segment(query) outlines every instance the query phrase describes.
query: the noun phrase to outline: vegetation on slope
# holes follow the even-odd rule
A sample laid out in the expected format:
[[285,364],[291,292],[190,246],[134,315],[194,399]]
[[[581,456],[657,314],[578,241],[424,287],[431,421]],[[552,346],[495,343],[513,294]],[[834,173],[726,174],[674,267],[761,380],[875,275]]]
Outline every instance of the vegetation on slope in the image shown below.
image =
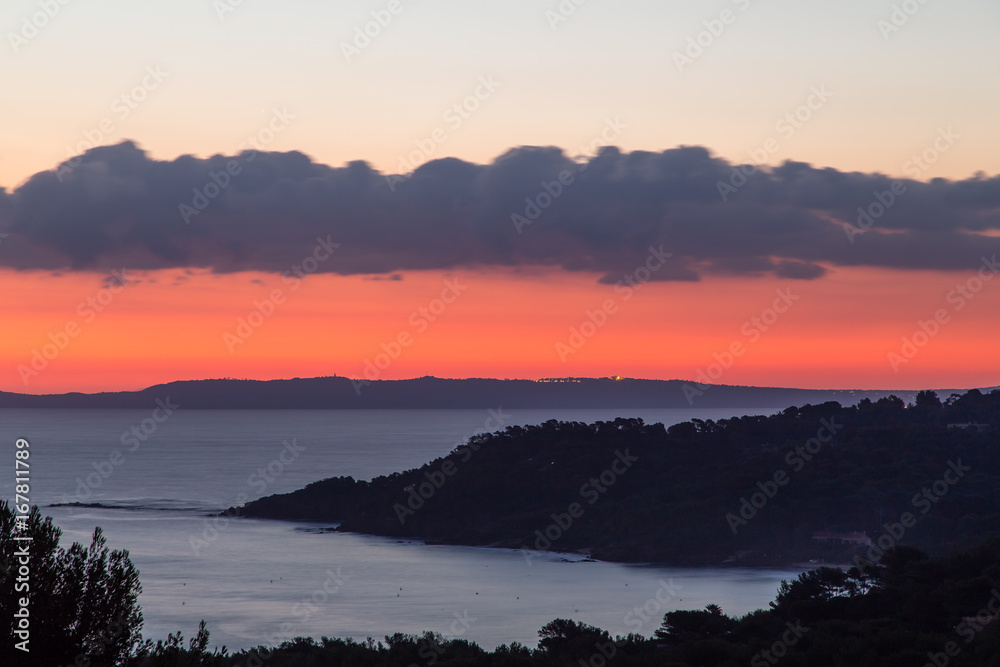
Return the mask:
[[[281,519],[340,522],[339,530],[461,544],[562,551],[589,549],[595,558],[620,561],[652,561],[682,564],[716,564],[739,556],[739,563],[785,563],[812,559],[841,562],[859,556],[875,561],[880,552],[901,541],[939,555],[1000,534],[1000,427],[1000,390],[984,395],[975,390],[942,402],[932,392],[922,392],[911,407],[893,396],[845,408],[835,402],[789,408],[776,415],[686,422],[668,428],[630,418],[591,424],[553,421],[474,437],[450,454],[416,469],[364,481],[344,477],[322,480],[293,493],[270,496],[227,511],[235,515]],[[865,531],[873,547],[813,539],[819,531],[840,534]],[[949,428],[949,423],[988,423],[986,430]]]
[[[382,641],[299,637],[275,647],[264,645],[230,654],[226,649],[209,650],[209,632],[203,622],[194,638],[186,643],[179,632],[160,642],[141,641],[142,615],[136,602],[138,575],[126,552],[108,552],[97,529],[90,549],[76,543],[66,551],[58,547],[59,531],[35,512],[25,528],[16,528],[9,506],[0,502],[0,542],[7,565],[15,553],[14,536],[31,536],[35,542],[31,560],[35,585],[31,590],[31,654],[17,651],[12,627],[0,648],[0,664],[14,667],[72,665],[95,667],[301,667],[368,666],[372,667],[453,666],[481,667],[626,666],[722,667],[780,665],[791,667],[877,667],[915,665],[1000,667],[1000,539],[957,554],[932,559],[912,547],[891,548],[878,563],[848,570],[820,568],[783,583],[770,607],[734,619],[714,604],[700,610],[668,610],[652,638],[636,634],[614,637],[602,629],[567,619],[556,619],[541,628],[535,649],[515,643],[488,652],[469,640],[447,640],[437,633],[387,635]],[[15,572],[6,566],[0,584],[0,613],[11,619],[16,610]]]

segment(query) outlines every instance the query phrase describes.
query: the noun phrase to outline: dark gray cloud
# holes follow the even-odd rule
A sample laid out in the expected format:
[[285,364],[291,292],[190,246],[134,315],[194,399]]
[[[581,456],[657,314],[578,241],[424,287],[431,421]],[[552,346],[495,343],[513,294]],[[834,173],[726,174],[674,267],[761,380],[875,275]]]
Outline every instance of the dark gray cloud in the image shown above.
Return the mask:
[[[1000,177],[897,183],[905,188],[863,234],[846,234],[843,223],[859,224],[859,207],[879,213],[877,194],[890,190],[894,181],[883,175],[820,169],[796,161],[734,179],[734,166],[699,147],[681,147],[657,153],[606,148],[582,165],[555,148],[527,147],[513,149],[486,166],[449,158],[426,163],[406,177],[382,174],[360,161],[336,168],[314,162],[303,153],[246,153],[200,159],[186,155],[170,161],[153,160],[131,142],[93,149],[57,169],[38,173],[14,191],[0,194],[0,265],[19,269],[98,270],[124,266],[134,270],[178,267],[207,268],[217,272],[249,270],[284,272],[311,255],[319,237],[340,244],[334,258],[319,263],[318,271],[342,274],[380,274],[392,279],[407,270],[486,266],[545,266],[600,273],[602,282],[614,282],[644,263],[651,246],[673,255],[651,279],[691,281],[712,274],[817,279],[836,266],[953,270],[978,268],[982,256],[1000,252],[1000,238],[988,234],[1000,228]],[[727,188],[721,197],[720,183],[741,183],[734,191]]]

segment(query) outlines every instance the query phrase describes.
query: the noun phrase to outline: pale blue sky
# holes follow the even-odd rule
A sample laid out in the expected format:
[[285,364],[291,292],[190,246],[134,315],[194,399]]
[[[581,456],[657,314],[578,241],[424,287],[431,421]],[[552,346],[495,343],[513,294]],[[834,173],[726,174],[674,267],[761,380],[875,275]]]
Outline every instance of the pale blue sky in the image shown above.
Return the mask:
[[[1000,90],[1000,4],[983,0],[929,0],[896,32],[884,39],[876,21],[889,18],[898,0],[703,2],[620,0],[588,0],[553,31],[545,12],[559,8],[558,1],[508,0],[492,3],[451,0],[401,0],[402,9],[362,53],[347,63],[339,47],[389,1],[246,0],[220,20],[211,0],[71,0],[15,53],[9,34],[21,32],[22,19],[40,11],[38,0],[7,0],[0,9],[4,149],[0,154],[0,185],[12,188],[33,172],[52,167],[93,136],[104,118],[114,123],[99,144],[132,138],[158,158],[235,152],[246,135],[264,128],[274,108],[285,108],[297,118],[266,147],[275,150],[297,149],[331,165],[364,158],[385,171],[397,171],[400,160],[437,127],[447,127],[442,114],[475,90],[480,76],[491,76],[502,85],[433,152],[485,163],[514,145],[558,145],[572,152],[598,135],[607,118],[619,118],[628,126],[615,141],[625,149],[661,150],[684,144],[701,144],[725,158],[743,161],[768,138],[781,139],[771,163],[794,159],[837,168],[900,174],[907,158],[931,144],[938,128],[951,126],[962,138],[925,176],[965,177],[977,170],[1000,173]],[[736,19],[681,73],[672,57],[725,9]],[[810,87],[823,85],[834,94],[791,137],[781,137],[774,124],[808,99]],[[150,65],[169,73],[124,120],[112,111],[111,103],[140,83]]]

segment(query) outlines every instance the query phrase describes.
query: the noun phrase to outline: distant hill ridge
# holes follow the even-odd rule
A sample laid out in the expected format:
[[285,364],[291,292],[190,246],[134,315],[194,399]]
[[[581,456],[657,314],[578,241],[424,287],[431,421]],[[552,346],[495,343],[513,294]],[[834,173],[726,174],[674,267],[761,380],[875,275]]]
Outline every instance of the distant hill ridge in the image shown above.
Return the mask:
[[[598,378],[583,378],[564,381],[418,378],[402,380],[357,381],[343,376],[274,380],[215,379],[171,382],[136,391],[34,395],[0,391],[0,408],[148,408],[157,400],[166,398],[186,409],[474,409],[499,406],[507,408],[771,408],[789,405],[817,404],[833,400],[849,406],[866,397],[874,400],[892,394],[911,403],[916,391],[870,390],[820,390],[720,385],[697,385],[694,381]],[[938,390],[943,397],[965,390]]]

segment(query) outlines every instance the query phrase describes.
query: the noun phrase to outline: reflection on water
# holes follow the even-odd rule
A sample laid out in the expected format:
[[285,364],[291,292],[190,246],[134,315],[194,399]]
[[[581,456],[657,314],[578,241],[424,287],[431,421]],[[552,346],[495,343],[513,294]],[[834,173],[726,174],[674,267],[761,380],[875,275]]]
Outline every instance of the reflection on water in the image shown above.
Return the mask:
[[78,510],[71,516],[58,507],[51,512],[69,540],[87,540],[94,524],[103,526],[113,548],[128,548],[141,574],[144,590],[140,599],[146,619],[145,636],[160,637],[180,629],[190,636],[201,618],[207,620],[213,643],[234,649],[301,636],[381,637],[394,632],[419,633],[428,630],[471,639],[488,649],[514,640],[534,647],[538,629],[553,618],[566,617],[603,627],[615,634],[633,632],[652,634],[670,608],[701,608],[710,603],[719,603],[728,614],[740,614],[768,605],[782,579],[797,576],[797,570],[659,568],[588,561],[579,556],[546,553],[528,562],[519,551],[435,545],[319,530],[328,526],[244,519],[222,524],[216,537],[197,551],[190,541],[212,537],[203,530],[209,520],[199,513],[104,510]]
[[[363,479],[413,467],[445,454],[483,427],[487,410],[273,411],[183,411],[183,406],[137,447],[123,444],[122,435],[150,415],[143,410],[0,410],[0,442],[25,437],[32,443],[32,499],[64,530],[63,547],[75,540],[88,543],[94,526],[102,526],[112,548],[127,548],[141,573],[145,636],[160,639],[178,630],[191,637],[201,619],[207,620],[213,643],[232,650],[301,636],[380,637],[396,632],[437,631],[449,638],[468,638],[487,648],[514,641],[535,647],[538,628],[557,617],[572,618],[621,634],[637,632],[650,636],[669,609],[719,604],[729,614],[740,614],[768,605],[782,579],[796,576],[797,571],[730,569],[684,569],[591,562],[576,555],[543,554],[529,561],[519,551],[426,545],[416,542],[328,532],[328,526],[254,520],[211,519],[208,514],[238,503],[240,498],[290,491],[327,476],[348,475]],[[581,421],[637,416],[670,424],[696,417],[710,419],[772,411],[702,410],[513,410],[508,425],[538,423],[551,418]],[[301,450],[291,463],[276,465],[287,440]],[[98,503],[109,507],[46,507],[53,502]],[[0,496],[13,496],[12,476],[0,480]]]

